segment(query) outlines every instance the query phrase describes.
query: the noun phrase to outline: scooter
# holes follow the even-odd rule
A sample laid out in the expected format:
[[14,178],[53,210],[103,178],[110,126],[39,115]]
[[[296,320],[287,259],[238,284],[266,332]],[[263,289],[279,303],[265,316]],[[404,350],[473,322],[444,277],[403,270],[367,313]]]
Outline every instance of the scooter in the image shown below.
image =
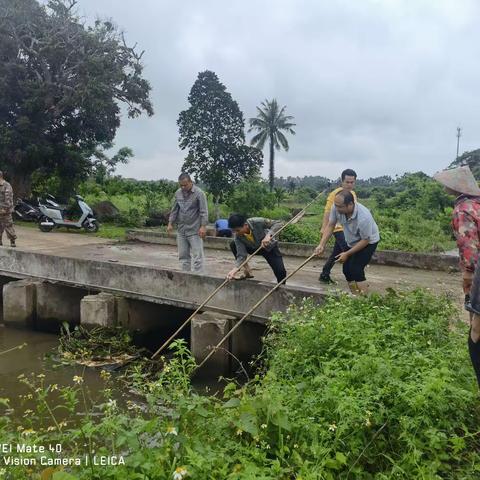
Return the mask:
[[76,202],[81,212],[80,218],[76,221],[68,219],[66,213],[66,207],[58,204],[53,196],[49,195],[45,200],[39,198],[39,208],[41,217],[38,223],[39,229],[43,232],[49,232],[56,227],[62,227],[78,229],[83,229],[88,232],[94,233],[98,231],[99,225],[93,214],[93,210],[89,207],[80,195],[75,195]]
[[31,202],[21,198],[18,198],[14,208],[14,214],[17,219],[30,222],[38,222],[42,215],[38,207]]

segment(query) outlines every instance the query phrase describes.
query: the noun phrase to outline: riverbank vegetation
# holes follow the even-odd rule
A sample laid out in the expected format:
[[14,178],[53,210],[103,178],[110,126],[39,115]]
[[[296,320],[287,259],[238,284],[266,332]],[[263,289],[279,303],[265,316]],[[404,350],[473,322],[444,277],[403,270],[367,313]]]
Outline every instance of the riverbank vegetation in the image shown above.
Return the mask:
[[[80,479],[265,479],[278,480],[424,478],[472,479],[480,475],[478,391],[465,349],[466,327],[454,320],[457,313],[450,300],[422,291],[402,294],[391,291],[386,295],[355,299],[346,296],[328,300],[322,309],[307,302],[275,315],[260,358],[256,377],[244,386],[231,381],[221,393],[210,396],[199,395],[192,389],[190,379],[195,364],[183,341],[176,341],[172,347],[173,357],[153,379],[146,380],[139,371],[131,377],[142,396],[121,406],[112,397],[111,375],[104,373],[103,401],[90,405],[81,377],[72,378],[72,384],[64,388],[45,384],[43,378],[19,378],[29,386],[37,404],[35,411],[23,412],[24,406],[2,398],[3,415],[0,421],[3,443],[62,444],[62,455],[49,452],[47,456],[89,459],[88,467],[71,466],[47,471],[43,466],[5,466],[5,478]],[[124,460],[124,465],[95,465],[93,460],[102,456]],[[56,404],[51,403],[51,395],[58,387],[60,395]],[[80,417],[74,413],[86,408]]]

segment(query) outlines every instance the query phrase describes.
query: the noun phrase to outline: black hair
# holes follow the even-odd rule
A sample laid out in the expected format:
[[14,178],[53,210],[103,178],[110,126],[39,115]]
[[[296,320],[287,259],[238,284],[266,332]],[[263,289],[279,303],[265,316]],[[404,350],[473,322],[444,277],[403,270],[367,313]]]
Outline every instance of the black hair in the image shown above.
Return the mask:
[[344,189],[339,192],[335,195],[342,197],[343,201],[343,205],[348,206],[346,205],[353,204],[355,201],[353,195],[349,190]]
[[187,173],[182,172],[179,176],[178,179],[180,181],[185,180],[192,181],[192,180],[189,174]]
[[356,180],[357,176],[357,175],[355,171],[351,169],[345,169],[341,174],[341,178],[342,182],[344,180],[346,176],[353,176]]
[[246,218],[244,215],[238,214],[231,214],[228,220],[228,225],[230,229],[238,228],[243,227],[243,226],[246,222]]

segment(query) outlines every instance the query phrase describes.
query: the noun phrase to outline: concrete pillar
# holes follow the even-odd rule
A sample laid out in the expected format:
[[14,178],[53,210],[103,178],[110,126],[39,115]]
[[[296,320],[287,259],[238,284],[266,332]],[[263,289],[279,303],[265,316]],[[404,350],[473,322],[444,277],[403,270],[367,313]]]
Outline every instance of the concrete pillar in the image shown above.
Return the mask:
[[47,331],[57,331],[60,324],[67,321],[71,326],[80,324],[80,304],[81,300],[87,293],[83,290],[58,284],[42,283],[37,286],[37,313],[36,324],[39,329]]
[[[145,348],[155,351],[180,325],[193,312],[182,308],[161,304],[154,303],[133,299],[124,298],[117,296],[117,324],[122,326],[131,332],[135,343],[142,344]],[[190,337],[190,324],[177,336],[189,341]]]
[[87,295],[81,299],[80,308],[80,322],[82,326],[94,326],[111,327],[116,324],[116,318],[115,297],[111,294],[103,292],[95,295]]
[[115,296],[116,318],[116,324],[125,328],[128,328],[129,322],[129,302],[127,298],[120,296]]
[[[230,330],[234,318],[232,317],[212,312],[205,312],[194,317],[191,323],[191,351],[198,365],[210,352],[212,347],[216,346],[221,340]],[[228,338],[221,346],[217,352],[211,356],[207,362],[198,373],[203,377],[216,377],[230,374],[231,357],[228,352],[230,351],[230,343]]]
[[[233,333],[231,337],[231,350],[233,354],[240,361],[247,372],[250,372],[249,363],[253,357],[260,354],[263,346],[262,338],[265,334],[266,326],[255,322],[244,321]],[[234,366],[234,371],[239,366]]]
[[13,281],[3,285],[3,323],[22,328],[34,328],[36,317],[36,292],[37,286],[41,283],[26,279],[26,280]]

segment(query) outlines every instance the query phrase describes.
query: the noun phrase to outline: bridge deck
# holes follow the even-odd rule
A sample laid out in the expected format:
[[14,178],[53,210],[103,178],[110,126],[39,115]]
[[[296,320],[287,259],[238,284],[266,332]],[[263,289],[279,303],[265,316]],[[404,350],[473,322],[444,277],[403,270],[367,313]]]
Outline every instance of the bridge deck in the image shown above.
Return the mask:
[[[206,250],[206,267],[204,276],[183,274],[180,270],[176,254],[176,247],[143,243],[127,243],[115,242],[83,234],[58,231],[45,234],[31,227],[18,227],[17,252],[5,247],[0,250],[0,270],[5,274],[18,268],[26,275],[49,276],[74,283],[103,283],[99,286],[128,290],[136,282],[127,278],[134,272],[136,276],[145,277],[136,287],[148,296],[158,296],[178,300],[178,304],[193,307],[202,301],[202,295],[206,296],[219,284],[233,264],[233,257],[226,251]],[[372,265],[367,268],[367,276],[373,291],[382,292],[389,287],[403,290],[418,287],[425,287],[440,292],[448,292],[461,302],[461,278],[459,273],[434,272],[395,267]],[[219,310],[244,311],[253,299],[273,286],[274,276],[263,258],[259,257],[252,261],[255,280],[241,281],[225,288],[231,292],[216,304]],[[311,262],[290,280],[286,289],[289,293],[288,298],[310,294],[319,298],[330,292],[348,289],[339,266],[335,266],[332,275],[339,283],[335,286],[326,286],[318,282],[318,276],[324,261],[320,259]],[[302,262],[301,258],[285,257],[287,272],[292,270]],[[160,284],[156,288],[148,284],[154,281],[152,274]],[[264,316],[276,303],[272,302],[260,316]],[[163,274],[170,273],[176,275],[173,281]],[[114,280],[115,276],[127,277]],[[196,288],[190,288],[194,283]]]

